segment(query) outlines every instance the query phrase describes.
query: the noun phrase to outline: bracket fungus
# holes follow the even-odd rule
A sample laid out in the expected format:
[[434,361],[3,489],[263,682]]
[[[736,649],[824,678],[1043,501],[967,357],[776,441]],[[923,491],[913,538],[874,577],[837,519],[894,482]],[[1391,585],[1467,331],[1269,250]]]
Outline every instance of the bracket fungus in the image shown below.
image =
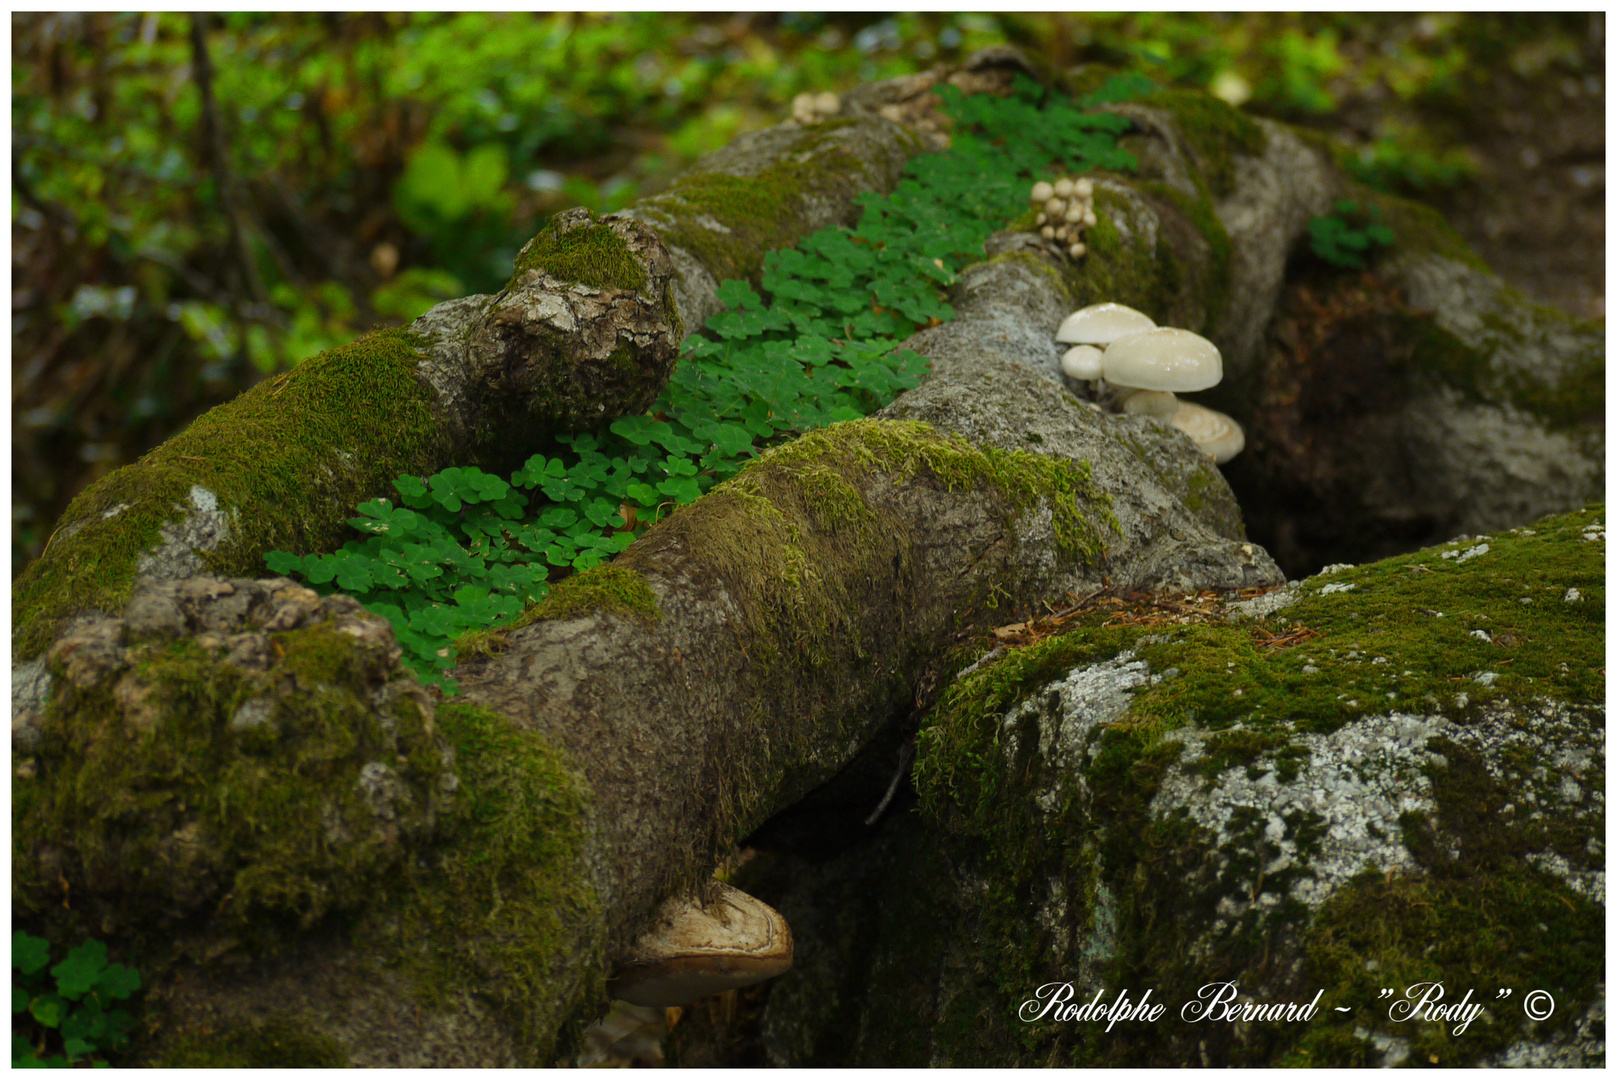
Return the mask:
[[1070,258],[1080,258],[1088,251],[1082,240],[1082,229],[1098,223],[1093,200],[1093,181],[1063,177],[1053,182],[1039,181],[1032,186],[1029,199],[1037,209],[1034,223],[1043,239],[1058,243]]
[[720,883],[714,900],[705,906],[692,898],[673,898],[663,904],[651,928],[634,943],[631,960],[620,970],[609,989],[612,996],[635,1005],[659,1007],[682,1006],[727,990],[747,986],[783,973],[791,967],[793,955],[792,935],[784,918],[766,904],[741,891]]

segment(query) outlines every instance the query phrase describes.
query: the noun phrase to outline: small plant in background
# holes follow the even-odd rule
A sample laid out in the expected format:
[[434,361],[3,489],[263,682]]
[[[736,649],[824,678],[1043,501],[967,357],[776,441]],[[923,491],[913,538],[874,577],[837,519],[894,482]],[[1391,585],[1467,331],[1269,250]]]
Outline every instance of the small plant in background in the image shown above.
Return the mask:
[[1390,246],[1394,238],[1391,229],[1379,222],[1379,209],[1371,204],[1363,210],[1352,200],[1341,200],[1336,205],[1334,214],[1315,217],[1308,224],[1312,252],[1320,258],[1339,268],[1362,268],[1372,246]]
[[1479,172],[1479,165],[1474,155],[1464,148],[1438,146],[1418,128],[1395,128],[1393,135],[1383,134],[1374,141],[1341,156],[1340,162],[1354,178],[1377,190],[1417,195],[1425,194],[1437,189],[1454,188],[1476,178]]
[[108,963],[106,945],[92,939],[70,950],[64,960],[50,967],[50,944],[43,939],[18,931],[13,933],[13,1022],[12,1067],[38,1067],[107,1066],[104,1054],[127,1047],[133,1020],[126,1010],[113,1004],[130,998],[141,986],[140,974],[127,966]]

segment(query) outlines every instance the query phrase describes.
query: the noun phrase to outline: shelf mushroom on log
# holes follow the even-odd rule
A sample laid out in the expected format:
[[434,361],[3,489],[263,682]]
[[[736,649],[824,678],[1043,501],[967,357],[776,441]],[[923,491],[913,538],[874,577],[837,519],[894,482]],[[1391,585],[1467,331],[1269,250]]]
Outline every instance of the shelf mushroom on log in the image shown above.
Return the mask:
[[720,883],[716,898],[705,906],[688,897],[676,896],[664,903],[651,928],[634,943],[631,962],[620,971],[610,990],[615,997],[640,1006],[686,1006],[705,997],[757,983],[789,970],[793,957],[792,933],[783,918],[767,905],[744,892]]

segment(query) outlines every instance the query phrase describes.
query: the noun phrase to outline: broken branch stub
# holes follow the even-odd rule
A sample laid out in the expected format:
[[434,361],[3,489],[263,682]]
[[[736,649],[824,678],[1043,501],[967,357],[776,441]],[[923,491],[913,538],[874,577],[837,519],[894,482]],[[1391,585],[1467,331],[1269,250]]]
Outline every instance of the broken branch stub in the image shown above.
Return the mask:
[[484,413],[474,422],[475,441],[528,446],[547,433],[590,430],[617,417],[643,413],[656,401],[676,362],[684,331],[673,299],[674,265],[666,246],[651,229],[631,219],[609,215],[598,219],[584,208],[561,212],[521,250],[509,286],[494,298],[468,333],[467,379],[495,390],[479,398]]

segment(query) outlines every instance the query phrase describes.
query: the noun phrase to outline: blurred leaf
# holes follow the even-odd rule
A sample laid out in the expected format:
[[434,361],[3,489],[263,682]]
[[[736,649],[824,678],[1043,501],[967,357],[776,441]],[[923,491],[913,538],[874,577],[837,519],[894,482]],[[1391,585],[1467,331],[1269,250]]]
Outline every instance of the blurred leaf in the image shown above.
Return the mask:
[[371,307],[380,315],[404,322],[412,321],[438,303],[464,295],[466,291],[459,279],[445,271],[426,268],[411,268],[401,272],[392,280],[374,290],[371,297]]
[[49,945],[44,939],[33,936],[23,931],[18,930],[13,932],[12,955],[13,967],[26,976],[35,974],[45,968],[49,961]]

